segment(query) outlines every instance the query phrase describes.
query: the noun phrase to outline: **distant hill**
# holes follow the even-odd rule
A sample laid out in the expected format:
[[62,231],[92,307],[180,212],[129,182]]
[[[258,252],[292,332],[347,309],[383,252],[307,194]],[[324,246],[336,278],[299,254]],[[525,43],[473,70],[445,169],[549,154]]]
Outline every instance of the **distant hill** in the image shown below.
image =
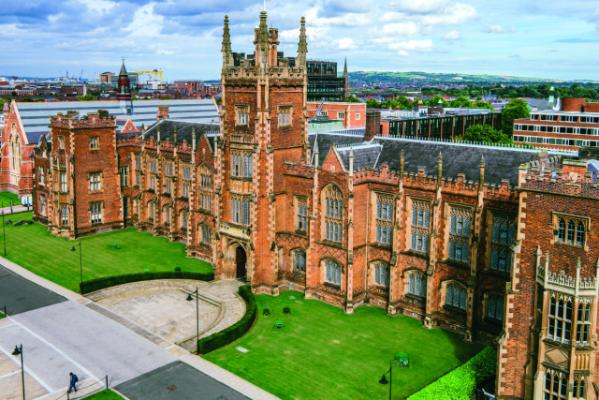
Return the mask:
[[364,85],[369,86],[416,86],[439,85],[464,85],[475,84],[479,85],[504,84],[555,83],[567,83],[564,81],[530,77],[519,77],[498,75],[445,73],[433,73],[413,71],[403,72],[367,71],[357,71],[349,73],[352,87],[357,88]]

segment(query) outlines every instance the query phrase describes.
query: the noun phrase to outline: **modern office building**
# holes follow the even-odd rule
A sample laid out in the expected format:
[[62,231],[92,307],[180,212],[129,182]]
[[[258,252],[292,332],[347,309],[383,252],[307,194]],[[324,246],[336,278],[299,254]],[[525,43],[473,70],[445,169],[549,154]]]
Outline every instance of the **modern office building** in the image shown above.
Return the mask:
[[584,147],[599,147],[599,103],[591,103],[582,98],[563,98],[561,102],[560,110],[532,111],[529,118],[514,120],[513,139],[515,143],[526,144],[536,147],[547,149],[577,150]]
[[344,102],[349,96],[349,78],[347,66],[347,61],[345,61],[343,75],[339,77],[336,62],[329,61],[307,60],[307,68],[308,90],[307,95],[308,101],[335,101]]

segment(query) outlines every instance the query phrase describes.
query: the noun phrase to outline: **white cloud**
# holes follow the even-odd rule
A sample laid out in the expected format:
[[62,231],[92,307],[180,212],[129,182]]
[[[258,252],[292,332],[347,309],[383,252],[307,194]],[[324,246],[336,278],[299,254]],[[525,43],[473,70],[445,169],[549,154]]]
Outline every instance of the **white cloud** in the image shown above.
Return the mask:
[[106,0],[74,0],[78,3],[86,7],[88,11],[94,13],[105,14],[109,12],[117,5],[114,1]]
[[156,14],[154,13],[155,3],[149,3],[137,9],[134,14],[131,22],[123,30],[129,33],[130,37],[145,38],[147,39],[160,36],[164,23],[164,16]]
[[485,31],[486,33],[499,34],[505,33],[508,32],[502,25],[498,24],[493,24],[495,25],[490,25]]
[[410,52],[415,51],[430,51],[433,47],[433,43],[431,39],[423,39],[421,40],[412,40],[400,41],[388,43],[389,49],[397,51],[400,55],[405,56],[409,55]]
[[356,46],[352,38],[348,37],[344,37],[339,39],[335,41],[337,48],[341,50],[347,50],[356,48]]
[[417,23],[413,22],[398,22],[396,23],[390,23],[384,25],[382,31],[384,34],[395,35],[400,35],[405,36],[418,34],[420,31],[420,27]]
[[447,32],[443,37],[445,40],[450,41],[455,41],[459,39],[460,39],[461,35],[459,31],[455,30],[454,30]]
[[66,15],[62,12],[59,13],[48,15],[47,19],[50,24],[54,24],[62,20],[65,16]]
[[440,13],[436,14],[427,15],[422,18],[422,22],[427,25],[455,25],[464,23],[474,18],[477,14],[476,9],[471,5],[463,3],[457,3],[446,6]]
[[447,0],[417,0],[419,1],[411,0],[399,0],[390,4],[390,7],[402,11],[412,13],[429,13],[434,12],[438,10],[447,4]]

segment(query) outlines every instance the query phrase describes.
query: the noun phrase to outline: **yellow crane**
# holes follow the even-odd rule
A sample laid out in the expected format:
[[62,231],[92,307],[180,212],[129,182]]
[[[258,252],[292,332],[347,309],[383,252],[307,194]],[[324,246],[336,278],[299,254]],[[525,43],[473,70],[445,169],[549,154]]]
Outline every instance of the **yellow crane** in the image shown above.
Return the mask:
[[131,71],[139,75],[152,75],[158,78],[158,80],[162,82],[163,80],[163,73],[162,69],[155,69],[151,70],[141,70]]

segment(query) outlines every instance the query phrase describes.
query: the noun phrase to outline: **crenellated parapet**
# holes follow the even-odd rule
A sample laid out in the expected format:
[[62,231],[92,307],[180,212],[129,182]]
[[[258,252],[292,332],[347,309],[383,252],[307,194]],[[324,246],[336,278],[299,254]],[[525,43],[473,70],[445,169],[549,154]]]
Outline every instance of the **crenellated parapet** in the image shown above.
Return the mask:
[[51,127],[55,128],[70,129],[85,129],[108,128],[112,128],[116,127],[116,117],[108,115],[103,115],[100,113],[90,113],[85,116],[81,116],[76,112],[69,112],[66,114],[59,113],[55,116],[51,117]]

